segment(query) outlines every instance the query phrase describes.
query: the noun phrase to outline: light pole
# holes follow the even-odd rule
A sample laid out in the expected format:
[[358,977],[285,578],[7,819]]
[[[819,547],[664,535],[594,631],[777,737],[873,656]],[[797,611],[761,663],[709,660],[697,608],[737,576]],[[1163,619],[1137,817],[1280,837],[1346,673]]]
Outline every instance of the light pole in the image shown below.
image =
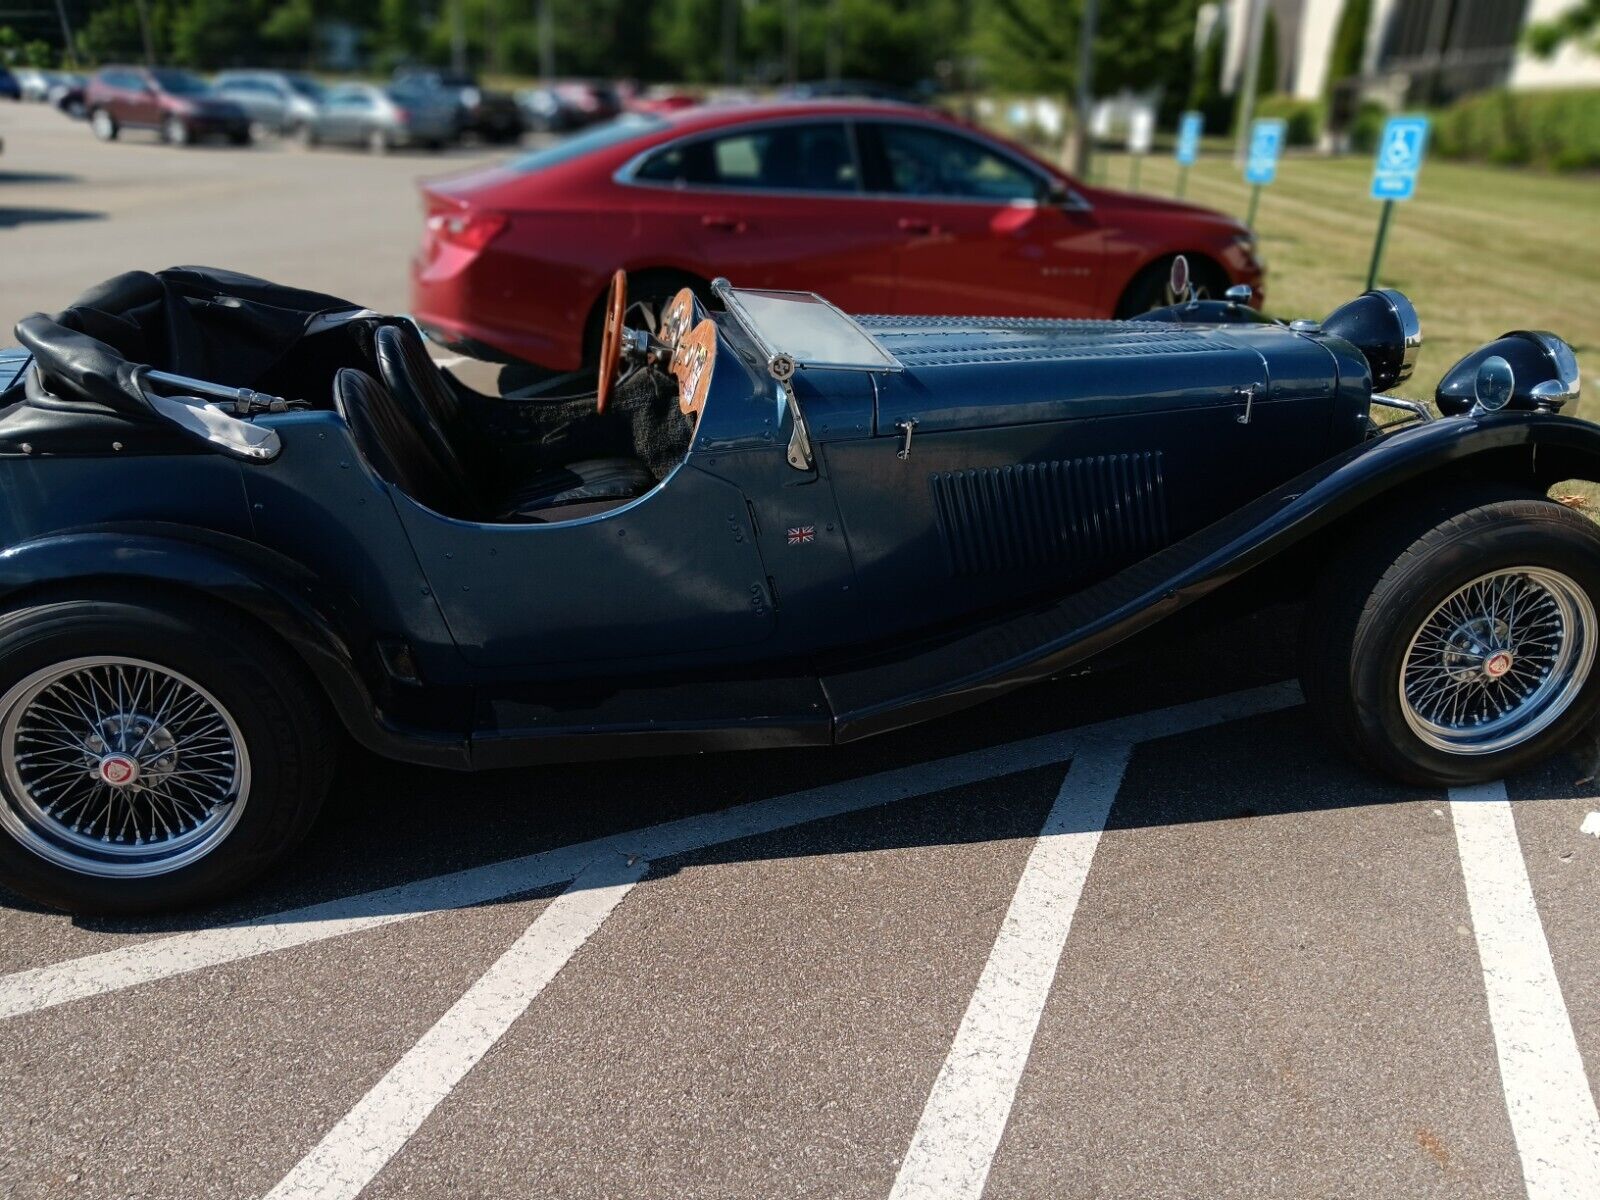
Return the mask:
[[548,85],[555,79],[555,54],[552,0],[539,0],[537,15],[538,27],[540,71],[543,82]]
[[1096,35],[1098,0],[1083,0],[1079,37],[1076,105],[1077,111],[1077,135],[1074,154],[1073,173],[1080,179],[1087,180],[1091,157],[1090,128],[1093,93],[1094,40]]
[[740,0],[723,0],[722,25],[721,34],[724,84],[735,85],[738,75],[737,49]]
[[[69,66],[77,67],[77,63],[72,31],[68,19],[65,8],[64,0],[56,0],[56,8],[61,28],[64,44],[64,48]],[[148,55],[148,31],[145,32],[146,43]],[[144,9],[141,3],[141,14]]]
[[463,74],[466,70],[467,62],[464,0],[451,0],[451,63],[453,71]]
[[1248,0],[1249,6],[1244,68],[1239,94],[1238,113],[1235,134],[1235,161],[1242,164],[1246,155],[1259,77],[1261,50],[1267,10],[1266,0]]

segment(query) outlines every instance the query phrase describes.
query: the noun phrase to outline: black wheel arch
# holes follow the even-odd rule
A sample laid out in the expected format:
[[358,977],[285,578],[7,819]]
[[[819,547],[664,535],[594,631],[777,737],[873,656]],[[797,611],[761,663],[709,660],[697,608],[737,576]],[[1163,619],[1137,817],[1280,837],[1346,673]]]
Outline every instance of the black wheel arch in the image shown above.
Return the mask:
[[56,534],[11,547],[0,559],[0,607],[12,609],[36,602],[92,595],[107,588],[144,590],[187,598],[242,616],[266,636],[289,648],[348,733],[366,748],[385,756],[436,766],[462,768],[467,765],[466,738],[421,738],[392,724],[384,715],[402,684],[381,651],[378,633],[364,621],[359,604],[331,595],[311,572],[282,556],[243,539],[185,527],[144,527],[135,530],[103,527]]
[[[710,280],[695,271],[672,267],[649,267],[629,271],[629,293],[633,296],[636,286],[643,295],[647,287],[652,291],[659,287],[670,294],[683,287],[691,287],[705,304],[711,304]],[[609,275],[606,285],[593,299],[585,320],[583,346],[585,364],[597,361],[605,302],[609,292]]]
[[1222,263],[1205,250],[1186,249],[1162,253],[1143,261],[1129,276],[1113,306],[1113,314],[1119,317],[1127,315],[1127,306],[1137,290],[1145,286],[1152,280],[1163,282],[1169,277],[1172,262],[1181,254],[1187,258],[1195,288],[1205,290],[1207,297],[1220,299],[1231,282],[1231,278]]

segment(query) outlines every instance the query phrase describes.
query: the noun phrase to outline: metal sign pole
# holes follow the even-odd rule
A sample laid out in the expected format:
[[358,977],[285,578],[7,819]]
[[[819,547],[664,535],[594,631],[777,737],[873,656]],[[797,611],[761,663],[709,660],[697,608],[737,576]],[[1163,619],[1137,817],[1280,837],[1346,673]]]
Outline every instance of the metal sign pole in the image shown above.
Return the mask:
[[1189,170],[1188,165],[1181,165],[1178,172],[1175,193],[1176,198],[1183,198],[1185,194]]
[[1142,158],[1142,154],[1134,153],[1132,159],[1130,174],[1129,190],[1136,193],[1139,189],[1140,169]]
[[1395,204],[1395,200],[1387,200],[1383,202],[1365,289],[1371,291],[1376,287],[1381,261],[1385,247],[1391,219]]
[[1246,228],[1254,229],[1259,201],[1262,189],[1262,185],[1257,184],[1252,187],[1250,201],[1245,221]]

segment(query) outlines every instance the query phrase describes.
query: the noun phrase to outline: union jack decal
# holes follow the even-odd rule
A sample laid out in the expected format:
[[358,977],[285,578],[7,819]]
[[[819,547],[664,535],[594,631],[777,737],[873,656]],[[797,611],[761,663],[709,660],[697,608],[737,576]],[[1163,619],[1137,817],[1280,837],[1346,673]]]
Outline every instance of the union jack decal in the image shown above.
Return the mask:
[[791,527],[787,529],[787,540],[789,545],[802,545],[814,542],[816,537],[814,524],[798,527]]

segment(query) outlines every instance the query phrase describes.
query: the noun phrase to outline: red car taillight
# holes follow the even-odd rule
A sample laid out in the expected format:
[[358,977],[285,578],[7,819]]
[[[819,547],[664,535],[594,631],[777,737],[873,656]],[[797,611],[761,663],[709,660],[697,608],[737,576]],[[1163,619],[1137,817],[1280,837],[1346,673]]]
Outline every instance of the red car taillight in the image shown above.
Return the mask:
[[508,225],[508,218],[502,213],[482,211],[433,214],[427,220],[428,227],[441,242],[461,247],[474,252],[481,250]]

